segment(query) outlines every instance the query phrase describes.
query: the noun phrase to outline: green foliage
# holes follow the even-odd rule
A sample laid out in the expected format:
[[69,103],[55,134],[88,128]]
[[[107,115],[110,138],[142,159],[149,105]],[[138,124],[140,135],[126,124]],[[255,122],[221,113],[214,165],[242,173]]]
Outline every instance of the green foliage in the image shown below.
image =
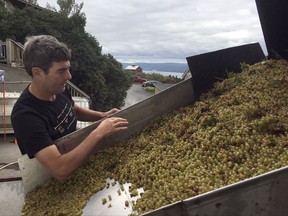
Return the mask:
[[245,63],[240,63],[241,71],[247,71],[249,69],[249,65]]
[[9,13],[8,12],[5,7],[4,2],[0,1],[0,40],[3,40],[3,36],[7,35],[7,27],[8,27],[7,25],[9,21],[8,18]]
[[148,86],[144,88],[144,90],[152,95],[155,94],[155,87]]
[[[97,107],[101,107],[105,110],[109,109],[113,107],[117,107],[119,108],[124,105],[124,100],[126,96],[126,92],[131,86],[131,82],[129,82],[129,78],[127,74],[123,73],[122,65],[114,59],[113,55],[107,54],[109,55],[103,55],[100,60],[103,64],[99,65],[98,69],[103,78],[104,84],[103,82],[104,87],[101,92],[97,92],[99,93],[92,96],[92,108],[96,109]],[[97,100],[100,95],[102,100]]]
[[57,0],[57,4],[59,5],[60,9],[58,12],[61,14],[62,14],[67,17],[71,15],[78,15],[82,16],[85,14],[81,12],[82,9],[84,4],[83,3],[77,4],[76,5],[75,0]]
[[23,44],[26,37],[30,35],[47,34],[55,36],[59,40],[67,44],[72,51],[71,70],[72,78],[71,82],[77,86],[90,96],[92,104],[91,108],[103,111],[115,107],[121,107],[126,96],[126,92],[131,85],[130,77],[123,72],[122,65],[114,59],[112,55],[108,54],[102,54],[102,49],[97,39],[85,31],[86,21],[85,14],[81,12],[84,3],[76,4],[74,0],[59,0],[56,2],[61,3],[59,13],[54,10],[42,9],[44,10],[35,9],[31,7],[27,7],[21,10],[16,8],[9,12],[0,1],[0,40],[5,41],[7,37]]
[[[170,76],[164,76],[158,73],[153,73],[149,74],[142,72],[132,71],[128,70],[124,70],[125,73],[131,76],[139,76],[148,80],[155,80],[159,81],[163,83],[169,83],[173,84],[178,82],[181,81],[181,78],[177,78],[179,77],[168,75]],[[132,82],[132,79],[131,80]]]

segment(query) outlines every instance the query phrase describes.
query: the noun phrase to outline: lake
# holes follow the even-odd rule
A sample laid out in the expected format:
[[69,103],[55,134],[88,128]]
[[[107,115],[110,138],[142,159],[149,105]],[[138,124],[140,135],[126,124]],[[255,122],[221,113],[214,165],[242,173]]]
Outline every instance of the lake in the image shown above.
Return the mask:
[[156,73],[160,74],[164,76],[170,76],[168,75],[174,76],[178,78],[182,78],[182,76],[184,72],[168,72],[164,71],[150,70],[143,70],[143,73],[152,74],[152,73]]

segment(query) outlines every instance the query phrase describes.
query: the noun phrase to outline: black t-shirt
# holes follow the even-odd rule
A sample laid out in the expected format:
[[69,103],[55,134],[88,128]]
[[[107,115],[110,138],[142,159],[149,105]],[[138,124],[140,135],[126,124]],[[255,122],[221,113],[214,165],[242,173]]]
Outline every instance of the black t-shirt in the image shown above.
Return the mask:
[[11,116],[11,120],[18,145],[22,154],[28,154],[29,158],[33,158],[37,152],[53,144],[55,140],[68,134],[76,130],[77,119],[73,108],[74,102],[68,90],[65,90],[63,93],[56,95],[56,99],[52,102],[48,101],[44,101],[37,98],[30,93],[27,87],[14,105]]

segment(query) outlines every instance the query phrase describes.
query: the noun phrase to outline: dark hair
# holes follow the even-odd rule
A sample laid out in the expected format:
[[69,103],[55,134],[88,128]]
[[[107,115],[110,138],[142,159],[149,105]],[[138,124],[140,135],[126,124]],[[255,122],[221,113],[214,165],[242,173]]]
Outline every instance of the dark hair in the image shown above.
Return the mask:
[[32,77],[32,68],[37,67],[41,68],[47,74],[53,62],[65,61],[69,61],[71,58],[71,52],[68,48],[66,44],[60,42],[54,37],[50,35],[39,35],[37,36],[31,36],[26,38],[26,43],[24,44],[23,57],[23,63],[28,74]]

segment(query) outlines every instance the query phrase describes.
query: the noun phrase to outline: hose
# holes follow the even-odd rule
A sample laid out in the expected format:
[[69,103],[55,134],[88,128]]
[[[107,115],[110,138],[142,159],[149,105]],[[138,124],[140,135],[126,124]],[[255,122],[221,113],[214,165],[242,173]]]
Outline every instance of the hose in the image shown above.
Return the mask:
[[16,161],[14,162],[12,162],[1,167],[0,166],[0,171],[6,168],[6,167],[19,163]]

